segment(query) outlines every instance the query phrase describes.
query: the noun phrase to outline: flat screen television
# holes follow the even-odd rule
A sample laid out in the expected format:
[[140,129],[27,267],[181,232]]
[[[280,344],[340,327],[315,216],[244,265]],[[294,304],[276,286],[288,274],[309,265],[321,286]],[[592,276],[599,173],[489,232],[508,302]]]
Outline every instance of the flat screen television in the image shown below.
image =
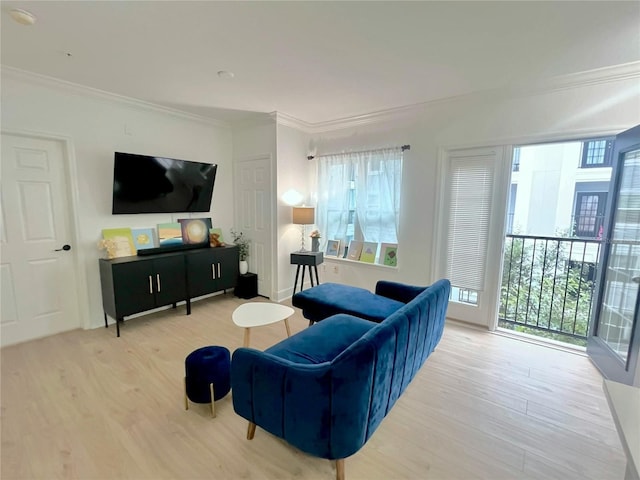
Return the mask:
[[114,168],[112,214],[209,212],[218,165],[176,159],[118,152],[114,154]]

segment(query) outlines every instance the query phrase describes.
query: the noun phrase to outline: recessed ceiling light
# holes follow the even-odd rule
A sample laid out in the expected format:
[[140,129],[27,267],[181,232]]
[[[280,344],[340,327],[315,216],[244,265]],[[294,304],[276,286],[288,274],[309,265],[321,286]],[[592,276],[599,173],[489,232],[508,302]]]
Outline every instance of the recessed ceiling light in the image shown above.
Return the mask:
[[28,26],[33,25],[36,21],[36,17],[31,13],[25,10],[16,8],[10,10],[10,14],[13,19],[18,23],[22,25]]
[[233,72],[222,70],[217,72],[217,75],[221,78],[227,79],[231,79],[235,76]]

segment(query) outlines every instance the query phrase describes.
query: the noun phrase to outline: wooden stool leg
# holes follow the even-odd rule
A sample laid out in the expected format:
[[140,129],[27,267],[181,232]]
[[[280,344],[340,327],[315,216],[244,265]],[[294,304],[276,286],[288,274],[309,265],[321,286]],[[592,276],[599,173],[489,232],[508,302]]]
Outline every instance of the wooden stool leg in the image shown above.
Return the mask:
[[244,348],[249,347],[250,337],[250,328],[245,328],[244,335],[243,346],[246,347]]
[[251,422],[249,422],[247,434],[247,439],[250,440],[254,438],[256,428],[256,424]]
[[285,319],[284,321],[287,333],[287,336],[290,337],[291,335],[290,327],[288,321],[288,319]]
[[339,459],[337,460],[336,461],[336,480],[345,480],[345,459]]
[[211,413],[213,418],[217,417],[216,416],[215,412],[214,399],[214,386],[211,382],[210,386],[211,400]]
[[185,406],[185,410],[188,410],[189,404],[188,406],[188,401],[186,385],[186,377],[184,377],[184,396]]

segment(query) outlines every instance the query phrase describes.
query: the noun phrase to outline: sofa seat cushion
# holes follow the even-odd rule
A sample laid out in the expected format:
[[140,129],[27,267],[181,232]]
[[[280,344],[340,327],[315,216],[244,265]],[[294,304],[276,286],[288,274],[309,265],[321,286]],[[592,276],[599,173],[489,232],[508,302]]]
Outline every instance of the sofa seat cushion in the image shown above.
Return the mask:
[[327,319],[327,320],[312,326],[288,338],[269,348],[264,352],[299,364],[315,364],[330,362],[345,350],[377,324],[363,319],[344,314],[340,314]]
[[365,289],[336,283],[325,283],[297,293],[293,297],[292,302],[294,306],[302,309],[304,317],[315,323],[336,314],[345,313],[376,322],[380,322],[406,304],[399,301],[375,294]]

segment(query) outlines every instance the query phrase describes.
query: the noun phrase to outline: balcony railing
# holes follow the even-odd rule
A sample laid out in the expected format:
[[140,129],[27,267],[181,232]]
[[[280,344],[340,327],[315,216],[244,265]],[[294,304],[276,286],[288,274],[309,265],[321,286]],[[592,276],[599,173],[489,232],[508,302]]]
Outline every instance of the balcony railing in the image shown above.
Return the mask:
[[571,238],[516,235],[506,235],[499,315],[499,326],[556,340],[584,346],[587,338],[598,263],[601,247],[601,240],[590,240]]

